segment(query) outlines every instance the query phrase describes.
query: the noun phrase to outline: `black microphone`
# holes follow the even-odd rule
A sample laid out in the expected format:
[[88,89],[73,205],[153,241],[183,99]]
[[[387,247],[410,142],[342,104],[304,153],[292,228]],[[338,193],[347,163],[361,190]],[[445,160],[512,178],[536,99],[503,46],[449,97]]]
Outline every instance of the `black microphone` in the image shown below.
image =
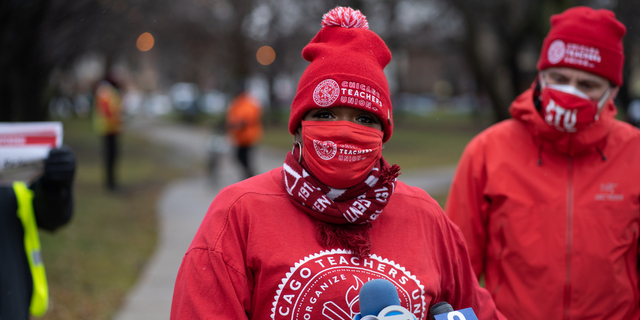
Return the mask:
[[453,307],[450,304],[445,301],[441,301],[432,306],[430,309],[431,320],[435,320],[435,316],[437,315],[444,314],[454,311]]
[[451,305],[444,301],[438,303],[434,305],[430,308],[431,320],[478,320],[472,308],[468,308],[455,311]]

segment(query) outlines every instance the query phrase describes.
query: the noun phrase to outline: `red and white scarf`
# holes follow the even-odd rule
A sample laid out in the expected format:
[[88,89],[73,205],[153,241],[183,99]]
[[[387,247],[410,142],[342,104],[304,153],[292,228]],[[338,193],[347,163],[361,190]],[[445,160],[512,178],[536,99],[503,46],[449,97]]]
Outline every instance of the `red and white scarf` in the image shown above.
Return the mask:
[[371,224],[383,211],[395,189],[395,183],[399,174],[400,167],[396,165],[390,166],[382,157],[379,163],[373,169],[368,177],[354,186],[347,189],[335,189],[327,186],[308,173],[304,167],[304,158],[301,165],[297,160],[300,151],[297,147],[295,151],[296,155],[288,153],[283,166],[284,184],[292,202],[301,209],[321,222],[317,224],[317,235],[320,241],[327,247],[342,245],[353,251],[360,256],[365,256],[369,254],[370,243],[368,233]]

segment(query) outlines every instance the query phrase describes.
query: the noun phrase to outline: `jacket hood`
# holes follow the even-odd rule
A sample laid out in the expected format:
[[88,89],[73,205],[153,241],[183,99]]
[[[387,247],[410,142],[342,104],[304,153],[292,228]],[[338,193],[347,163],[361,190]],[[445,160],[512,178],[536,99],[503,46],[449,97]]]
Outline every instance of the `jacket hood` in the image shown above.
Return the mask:
[[598,121],[593,122],[590,126],[583,130],[573,133],[561,132],[546,123],[540,113],[533,104],[535,81],[532,87],[517,97],[515,101],[510,106],[509,110],[513,118],[523,122],[527,127],[542,150],[544,144],[551,144],[558,152],[572,156],[591,151],[600,153],[604,160],[605,158],[603,152],[606,142],[605,138],[611,129],[617,110],[611,99],[609,99],[603,108]]

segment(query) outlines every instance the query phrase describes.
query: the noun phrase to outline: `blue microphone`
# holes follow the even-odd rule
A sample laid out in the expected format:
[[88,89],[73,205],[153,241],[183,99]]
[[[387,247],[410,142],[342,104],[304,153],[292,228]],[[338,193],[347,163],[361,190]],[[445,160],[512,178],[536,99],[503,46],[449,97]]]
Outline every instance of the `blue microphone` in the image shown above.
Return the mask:
[[411,312],[400,305],[398,293],[395,287],[390,281],[382,279],[375,279],[365,283],[362,287],[359,293],[360,314],[356,315],[354,320],[415,320],[415,316]]
[[439,302],[433,306],[430,310],[431,315],[433,320],[479,320],[472,309],[473,308],[467,308],[455,311],[453,309],[449,303],[445,302]]

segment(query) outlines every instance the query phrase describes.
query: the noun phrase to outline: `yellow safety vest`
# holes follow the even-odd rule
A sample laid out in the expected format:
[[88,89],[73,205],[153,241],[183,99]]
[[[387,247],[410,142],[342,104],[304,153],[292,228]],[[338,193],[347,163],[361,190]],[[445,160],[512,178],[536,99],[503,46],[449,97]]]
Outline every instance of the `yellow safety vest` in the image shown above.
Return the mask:
[[24,245],[29,264],[33,282],[33,292],[30,305],[30,313],[35,316],[43,316],[46,312],[48,308],[48,288],[45,271],[44,264],[42,260],[40,243],[38,235],[38,230],[32,205],[33,193],[24,182],[14,182],[13,187],[17,200],[18,207],[17,214],[21,221],[24,231]]

